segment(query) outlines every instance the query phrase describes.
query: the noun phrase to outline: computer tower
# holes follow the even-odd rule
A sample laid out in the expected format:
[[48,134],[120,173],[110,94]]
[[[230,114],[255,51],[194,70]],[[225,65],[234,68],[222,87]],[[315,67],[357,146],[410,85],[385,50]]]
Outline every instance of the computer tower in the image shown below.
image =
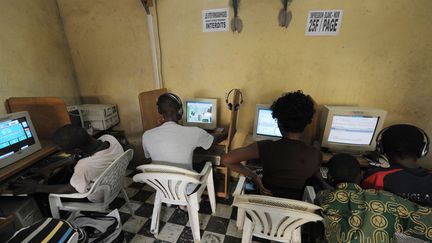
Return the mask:
[[2,217],[6,217],[12,214],[14,217],[14,223],[17,229],[29,226],[33,224],[42,219],[42,215],[36,202],[33,198],[25,197],[0,197],[0,213]]

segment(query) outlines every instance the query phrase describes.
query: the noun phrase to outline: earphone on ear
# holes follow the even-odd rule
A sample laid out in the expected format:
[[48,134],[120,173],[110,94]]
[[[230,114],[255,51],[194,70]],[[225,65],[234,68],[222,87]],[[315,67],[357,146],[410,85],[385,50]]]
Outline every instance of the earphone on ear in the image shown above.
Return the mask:
[[[426,132],[420,128],[416,127],[417,126],[411,126],[414,127],[420,132],[423,134],[423,141],[422,145],[419,150],[417,156],[419,158],[425,157],[428,153],[429,151],[429,147],[430,141],[428,136]],[[387,130],[396,125],[393,125],[386,128],[382,129],[379,133],[376,138],[376,149],[379,153],[384,154],[385,154],[384,147],[382,141],[382,136]]]
[[[240,107],[243,102],[243,97],[242,93],[239,89],[231,89],[227,94],[225,98],[225,100],[227,107],[229,110],[233,110],[235,111],[239,110]],[[237,104],[233,105],[233,103],[229,102],[229,97],[232,92],[234,91],[237,90],[239,92],[240,98],[240,102]]]
[[159,97],[157,103],[158,113],[161,114],[162,114],[162,112],[160,108],[160,99],[165,96],[168,97],[177,103],[178,108],[177,111],[177,117],[181,118],[183,114],[183,110],[182,103],[181,99],[175,94],[173,93],[165,93],[160,96]]

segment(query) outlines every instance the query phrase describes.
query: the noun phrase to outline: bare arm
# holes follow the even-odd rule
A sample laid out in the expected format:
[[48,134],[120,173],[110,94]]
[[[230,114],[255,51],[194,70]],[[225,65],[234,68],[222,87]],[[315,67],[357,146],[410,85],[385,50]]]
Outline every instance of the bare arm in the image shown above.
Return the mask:
[[14,194],[18,195],[21,194],[44,193],[55,193],[59,194],[68,193],[77,193],[77,192],[74,187],[70,184],[49,185],[37,184],[37,182],[33,181],[25,181],[27,182],[17,183],[10,186],[14,189],[13,190]]
[[257,143],[250,144],[251,145],[233,150],[227,154],[222,157],[222,164],[228,167],[229,169],[239,173],[245,176],[251,177],[255,183],[259,188],[262,194],[271,195],[271,192],[263,186],[261,179],[258,175],[241,163],[242,161],[246,161],[251,159],[255,159],[259,158],[259,152]]
[[246,161],[251,159],[255,159],[259,158],[259,156],[258,147],[256,143],[251,144],[251,145],[233,150],[223,156],[221,160],[222,164],[229,168],[230,169],[243,175],[246,176],[252,177],[252,178],[256,176],[256,174],[251,170],[242,164],[241,163],[242,161]]
[[55,162],[51,163],[48,165],[42,168],[36,168],[38,169],[32,168],[29,170],[35,175],[41,175],[46,179],[50,177],[54,170],[58,168],[76,164],[78,162],[71,156],[66,158],[65,158]]

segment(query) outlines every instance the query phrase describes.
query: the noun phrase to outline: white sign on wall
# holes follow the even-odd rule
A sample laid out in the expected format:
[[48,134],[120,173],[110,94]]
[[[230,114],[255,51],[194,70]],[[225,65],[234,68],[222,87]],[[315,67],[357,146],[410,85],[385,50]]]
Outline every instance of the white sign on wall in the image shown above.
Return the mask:
[[305,35],[310,36],[333,36],[338,35],[340,28],[343,14],[343,10],[314,10],[309,12],[306,27]]
[[203,10],[202,12],[203,32],[213,32],[228,31],[229,22],[228,18],[229,16],[229,12],[228,8],[224,8],[220,9],[215,9]]

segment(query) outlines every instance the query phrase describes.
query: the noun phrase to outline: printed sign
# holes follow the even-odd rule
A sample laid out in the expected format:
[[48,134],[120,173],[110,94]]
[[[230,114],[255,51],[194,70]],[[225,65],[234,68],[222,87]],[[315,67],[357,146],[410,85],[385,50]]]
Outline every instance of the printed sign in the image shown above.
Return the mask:
[[228,31],[229,21],[228,19],[229,15],[228,8],[224,8],[220,9],[214,9],[204,10],[202,11],[203,27],[203,32],[213,32]]
[[343,14],[343,10],[314,10],[309,12],[306,27],[305,35],[310,36],[333,36],[338,35],[340,28]]

